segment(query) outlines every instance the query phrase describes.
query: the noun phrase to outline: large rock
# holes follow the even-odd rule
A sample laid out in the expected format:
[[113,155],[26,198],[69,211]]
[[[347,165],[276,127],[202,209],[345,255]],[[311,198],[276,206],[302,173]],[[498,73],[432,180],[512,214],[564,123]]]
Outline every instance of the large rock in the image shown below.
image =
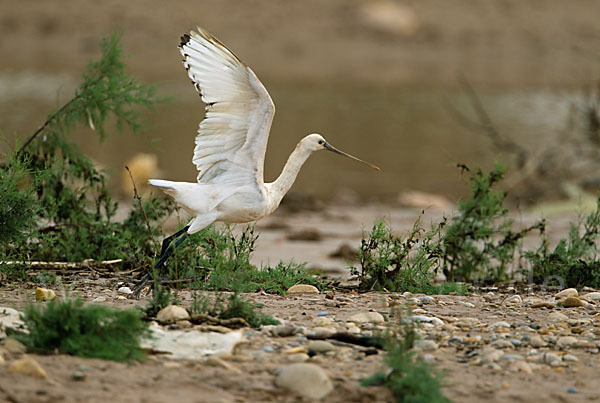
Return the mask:
[[347,321],[358,323],[381,323],[385,322],[384,316],[377,312],[360,312],[351,316]]
[[275,382],[278,387],[285,388],[303,397],[310,399],[321,399],[333,390],[333,384],[323,369],[317,365],[308,363],[296,363],[281,367],[277,372]]
[[314,286],[305,284],[296,284],[288,289],[287,292],[289,294],[301,294],[305,293],[314,294],[318,294],[319,290]]
[[186,309],[180,306],[174,305],[168,305],[168,306],[160,310],[157,315],[157,320],[162,323],[173,323],[179,320],[186,320],[190,319],[190,316]]
[[581,307],[585,305],[585,304],[582,300],[577,297],[573,296],[569,297],[567,297],[558,301],[557,305],[565,307]]
[[143,340],[141,344],[142,348],[155,352],[170,354],[171,359],[178,359],[198,360],[209,355],[218,354],[218,355],[231,354],[236,345],[245,340],[244,329],[224,334],[215,332],[204,332],[193,330],[181,330],[165,331],[156,327],[151,327],[151,338]]
[[37,361],[30,357],[26,357],[12,362],[8,369],[9,372],[20,373],[43,379],[47,379],[47,375],[45,371]]
[[8,338],[3,341],[2,346],[7,351],[12,355],[20,355],[25,353],[27,349],[26,346],[17,340],[12,338]]

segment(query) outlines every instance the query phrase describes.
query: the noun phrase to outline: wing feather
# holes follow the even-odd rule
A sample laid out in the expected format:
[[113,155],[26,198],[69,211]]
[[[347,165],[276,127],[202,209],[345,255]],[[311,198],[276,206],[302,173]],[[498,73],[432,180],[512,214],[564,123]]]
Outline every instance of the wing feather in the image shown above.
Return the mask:
[[204,120],[200,123],[195,142],[193,161],[199,172],[197,177],[198,183],[216,183],[231,182],[243,184],[264,184],[263,173],[264,159],[268,137],[275,109],[269,94],[251,69],[242,62],[221,42],[203,29],[182,36],[179,48],[190,79],[206,104]]

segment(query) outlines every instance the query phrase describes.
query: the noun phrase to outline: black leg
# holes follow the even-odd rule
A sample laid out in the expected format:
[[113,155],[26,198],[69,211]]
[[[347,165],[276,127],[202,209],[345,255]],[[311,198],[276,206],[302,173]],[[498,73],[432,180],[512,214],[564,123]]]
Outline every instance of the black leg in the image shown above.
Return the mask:
[[165,238],[163,241],[160,254],[160,257],[162,257],[173,239],[178,237],[189,229],[190,225],[188,225],[183,228],[175,233]]
[[181,243],[187,239],[189,235],[186,233],[178,239],[176,241],[174,246],[169,246],[164,252],[161,256],[159,260],[155,265],[155,269],[160,267],[173,253],[176,247],[180,245]]

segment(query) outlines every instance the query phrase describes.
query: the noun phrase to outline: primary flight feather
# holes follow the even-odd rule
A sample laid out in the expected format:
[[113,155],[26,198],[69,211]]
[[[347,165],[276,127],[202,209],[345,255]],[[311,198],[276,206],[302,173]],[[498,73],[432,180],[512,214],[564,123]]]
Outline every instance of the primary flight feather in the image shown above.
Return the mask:
[[174,250],[168,245],[176,236],[185,235],[176,241],[175,246],[179,245],[187,236],[201,230],[216,221],[238,223],[254,221],[272,213],[292,185],[302,165],[314,151],[327,150],[346,156],[380,170],[377,167],[334,148],[319,134],[310,134],[302,139],[289,157],[280,175],[274,182],[265,184],[263,173],[266,148],[275,107],[267,91],[252,70],[221,42],[205,30],[199,29],[182,36],[179,48],[190,79],[206,104],[205,115],[199,127],[192,161],[198,170],[197,183],[179,182],[151,179],[150,184],[158,187],[174,198],[176,202],[194,217],[184,229],[165,239],[157,267],[161,265]]

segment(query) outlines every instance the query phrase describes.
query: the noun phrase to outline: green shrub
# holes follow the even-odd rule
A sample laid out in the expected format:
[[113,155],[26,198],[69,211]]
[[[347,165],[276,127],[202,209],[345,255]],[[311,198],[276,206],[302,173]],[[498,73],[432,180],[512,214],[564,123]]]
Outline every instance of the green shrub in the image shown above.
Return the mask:
[[597,242],[600,235],[600,196],[597,202],[596,210],[592,212],[586,217],[580,219],[577,225],[572,224],[568,236],[560,240],[553,250],[550,249],[547,237],[543,236],[540,245],[536,251],[528,251],[524,254],[530,265],[531,280],[536,284],[561,285],[569,287],[581,287],[586,286],[596,288],[600,287],[600,263],[598,259],[598,246]]
[[254,230],[254,226],[248,225],[240,235],[234,237],[230,226],[220,226],[212,225],[189,237],[188,241],[175,250],[174,257],[167,261],[166,271],[161,273],[172,279],[196,279],[192,283],[192,288],[219,291],[254,292],[260,290],[271,293],[283,294],[291,286],[299,283],[310,284],[323,288],[322,283],[304,268],[303,264],[279,262],[275,267],[267,267],[257,268],[250,263],[251,255],[254,251],[258,235]]
[[44,352],[54,352],[91,358],[98,358],[117,361],[128,361],[144,358],[144,354],[139,345],[141,338],[148,335],[148,324],[142,321],[140,313],[136,309],[122,310],[96,305],[86,305],[79,299],[70,299],[63,301],[52,300],[46,306],[30,305],[26,308],[23,319],[30,333],[18,337],[30,350]]
[[546,224],[542,221],[520,231],[513,231],[513,220],[508,217],[508,209],[503,207],[506,194],[492,188],[503,178],[505,171],[503,167],[498,165],[488,175],[478,170],[471,176],[472,192],[470,197],[458,204],[458,214],[453,217],[445,227],[442,242],[442,252],[444,272],[449,280],[497,282],[506,281],[509,276],[507,271],[514,262],[523,238],[533,230],[543,231]]

